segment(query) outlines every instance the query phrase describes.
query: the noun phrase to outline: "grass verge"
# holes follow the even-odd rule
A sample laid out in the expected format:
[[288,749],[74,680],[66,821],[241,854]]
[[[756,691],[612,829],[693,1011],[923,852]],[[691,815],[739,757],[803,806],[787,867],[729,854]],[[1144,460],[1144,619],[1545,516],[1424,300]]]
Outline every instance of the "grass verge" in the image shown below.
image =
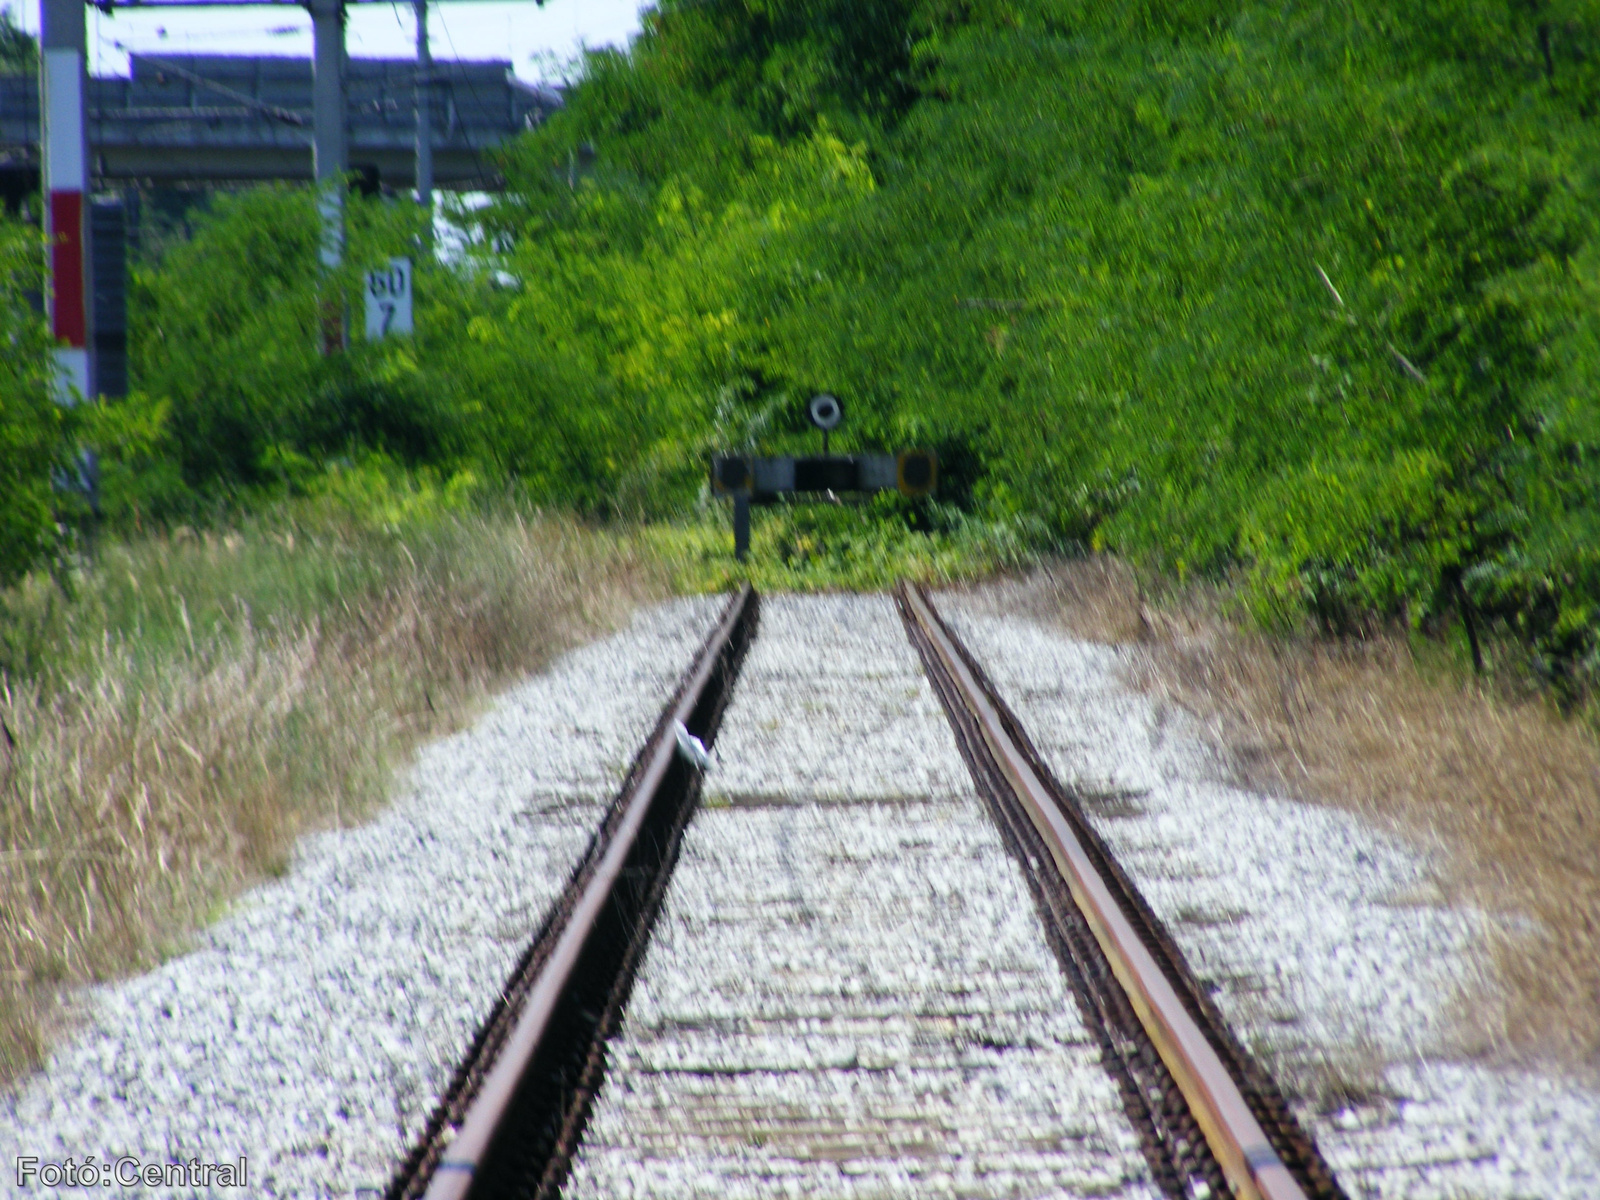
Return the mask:
[[1501,1058],[1529,1057],[1570,1066],[1600,1065],[1600,755],[1600,745],[1582,720],[1563,719],[1545,702],[1482,683],[1444,662],[1439,648],[1396,631],[1357,641],[1270,637],[1228,620],[1225,595],[1196,588],[1152,599],[1130,569],[1103,558],[1057,564],[1032,578],[1022,602],[1087,640],[1139,644],[1145,652],[1143,686],[1162,691],[1201,717],[1214,730],[1243,782],[1346,808],[1399,826],[1446,850],[1451,895],[1507,916],[1489,949],[1498,993],[1462,1013],[1463,1046]]
[[[641,528],[639,538],[669,571],[676,589],[687,592],[723,591],[747,579],[760,591],[883,590],[904,578],[936,585],[977,579],[1031,563],[1037,557],[1020,530],[941,511],[916,509],[890,493],[862,503],[795,502],[756,507],[752,515],[751,555],[745,564],[734,560],[730,505],[714,504],[695,517]],[[914,524],[933,524],[936,518],[941,528],[918,531]]]
[[579,639],[611,627],[638,601],[666,593],[668,581],[659,563],[633,544],[557,518],[487,515],[410,494],[376,515],[325,504],[257,519],[225,532],[147,537],[104,548],[93,570],[67,580],[33,577],[0,599],[0,1079],[12,1080],[36,1066],[69,1016],[70,989],[157,964],[243,887],[286,870],[294,839],[306,830],[357,821],[383,800],[394,768],[418,740],[457,726],[490,689],[541,665]]
[[746,578],[767,591],[885,587],[903,575],[935,582],[973,578],[1022,559],[1019,540],[985,526],[916,534],[896,504],[784,506],[758,514],[751,562],[736,564],[725,512],[610,535],[555,517],[477,510],[453,492],[473,489],[379,466],[329,473],[313,498],[211,533],[184,529],[105,545],[91,569],[64,578],[36,575],[0,598],[0,1082],[34,1069],[71,1015],[72,989],[157,965],[250,883],[287,871],[294,840],[306,831],[364,820],[385,797],[394,769],[419,740],[459,726],[488,691],[542,665],[577,640],[613,626],[635,603],[672,592],[718,591]]

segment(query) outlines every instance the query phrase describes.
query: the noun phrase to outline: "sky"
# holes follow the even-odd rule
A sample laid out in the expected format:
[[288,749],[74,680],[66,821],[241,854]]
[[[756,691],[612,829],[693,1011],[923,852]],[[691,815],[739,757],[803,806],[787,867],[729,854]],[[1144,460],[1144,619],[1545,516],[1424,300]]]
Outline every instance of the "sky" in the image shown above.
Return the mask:
[[[509,59],[517,75],[527,81],[559,81],[583,46],[623,45],[638,31],[641,0],[547,0],[542,8],[530,0],[447,0],[429,8],[430,41],[434,59]],[[109,16],[91,8],[88,14],[89,67],[94,75],[128,74],[128,51],[151,53],[218,53],[310,57],[312,45],[309,13],[297,4],[253,5],[230,3],[225,7],[116,10]],[[410,0],[350,3],[345,36],[350,57],[415,57],[415,31]],[[40,0],[0,0],[26,30],[38,33]]]

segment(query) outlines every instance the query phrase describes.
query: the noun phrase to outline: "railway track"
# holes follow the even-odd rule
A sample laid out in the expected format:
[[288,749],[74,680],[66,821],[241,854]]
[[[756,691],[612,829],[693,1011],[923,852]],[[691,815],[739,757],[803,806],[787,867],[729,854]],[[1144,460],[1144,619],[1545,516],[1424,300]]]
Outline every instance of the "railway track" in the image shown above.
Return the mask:
[[[684,841],[705,777],[678,749],[678,722],[712,748],[754,635],[759,601],[747,588],[731,600],[645,745],[567,888],[524,955],[423,1136],[390,1185],[389,1197],[721,1194],[946,1191],[1012,1195],[1088,1191],[1107,1194],[1336,1200],[1344,1195],[1268,1077],[1238,1044],[1156,918],[969,653],[920,591],[903,587],[853,643],[844,624],[820,638],[806,663],[758,660],[747,721],[724,753],[726,783]],[[922,746],[918,795],[874,783],[873,744]],[[905,634],[897,652],[877,651],[897,614]],[[600,1095],[610,1058],[614,1085]],[[657,947],[640,977],[654,928]]]

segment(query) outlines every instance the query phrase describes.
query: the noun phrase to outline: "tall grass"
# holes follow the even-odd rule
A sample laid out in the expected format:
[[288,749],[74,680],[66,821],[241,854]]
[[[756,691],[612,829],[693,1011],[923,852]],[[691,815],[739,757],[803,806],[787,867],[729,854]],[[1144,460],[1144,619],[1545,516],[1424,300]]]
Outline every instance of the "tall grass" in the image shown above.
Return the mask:
[[246,885],[285,870],[293,841],[302,831],[358,820],[382,800],[392,771],[418,739],[457,725],[486,692],[621,618],[633,603],[664,588],[663,572],[622,541],[557,518],[405,504],[376,518],[327,505],[250,521],[224,532],[177,531],[103,547],[92,569],[64,578],[32,576],[0,600],[0,1075],[11,1079],[39,1063],[61,1021],[69,988],[151,966],[182,946],[186,934]]
[[1530,1058],[1588,1069],[1600,1061],[1600,778],[1593,710],[1569,716],[1513,680],[1473,677],[1444,645],[1395,629],[1358,640],[1264,635],[1229,620],[1225,595],[1214,589],[1148,589],[1114,559],[1068,563],[1036,578],[1030,604],[1090,640],[1139,644],[1142,683],[1200,715],[1218,736],[1243,782],[1346,809],[1406,830],[1445,850],[1444,899],[1471,903],[1505,917],[1484,948],[1483,967],[1495,986],[1462,1004],[1457,1049],[1504,1059]]

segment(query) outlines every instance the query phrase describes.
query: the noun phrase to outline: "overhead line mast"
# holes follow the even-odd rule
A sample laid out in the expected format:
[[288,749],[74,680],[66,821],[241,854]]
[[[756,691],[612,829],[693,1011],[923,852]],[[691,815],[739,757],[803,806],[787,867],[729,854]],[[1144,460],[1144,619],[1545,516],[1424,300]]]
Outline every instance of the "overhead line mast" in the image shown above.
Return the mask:
[[[344,67],[345,54],[344,37],[345,6],[342,0],[306,0],[313,24],[313,66],[314,172],[318,211],[321,219],[320,259],[325,272],[332,273],[342,264],[344,237],[344,177],[348,168]],[[325,294],[322,305],[323,353],[332,354],[346,348],[345,314],[342,302],[335,296]]]
[[414,0],[416,34],[415,123],[416,150],[415,179],[417,203],[425,210],[427,218],[424,236],[431,243],[433,171],[431,103],[432,79],[432,61],[427,28],[427,0]]

